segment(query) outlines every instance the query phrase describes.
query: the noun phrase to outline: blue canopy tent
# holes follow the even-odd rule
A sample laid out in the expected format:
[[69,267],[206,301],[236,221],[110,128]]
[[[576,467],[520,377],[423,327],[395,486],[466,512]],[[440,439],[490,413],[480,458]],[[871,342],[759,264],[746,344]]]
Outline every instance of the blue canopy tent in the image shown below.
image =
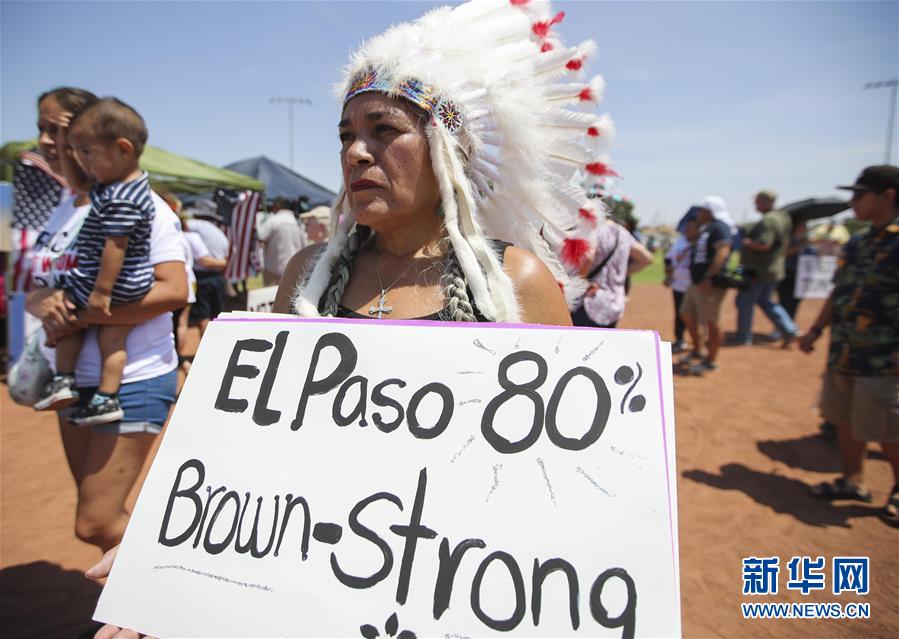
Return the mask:
[[295,200],[303,196],[308,198],[310,208],[321,205],[330,206],[336,196],[334,192],[310,180],[263,155],[232,163],[224,168],[251,177],[264,183],[266,196],[269,200],[279,197],[284,197]]

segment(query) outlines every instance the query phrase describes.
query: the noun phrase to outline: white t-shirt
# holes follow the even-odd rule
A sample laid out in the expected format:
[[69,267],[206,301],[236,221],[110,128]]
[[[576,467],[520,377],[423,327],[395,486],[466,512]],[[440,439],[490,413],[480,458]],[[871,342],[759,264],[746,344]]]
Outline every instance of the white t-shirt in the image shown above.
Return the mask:
[[[228,259],[230,243],[227,237],[215,223],[205,219],[192,219],[188,225],[192,233],[196,233],[201,239],[207,250],[207,254],[217,259]],[[200,266],[196,266],[195,272],[222,272],[213,270],[211,271]]]
[[257,227],[257,239],[265,243],[264,250],[264,270],[279,275],[283,273],[290,258],[309,242],[304,228],[292,212],[286,209],[282,209],[268,216]]
[[691,243],[682,235],[677,238],[670,248],[666,256],[672,265],[671,284],[673,290],[681,293],[685,292],[691,283],[690,269],[691,251]]
[[196,301],[196,293],[197,283],[196,276],[193,269],[195,261],[209,255],[209,252],[202,240],[197,233],[189,231],[184,231],[182,226],[182,233],[181,237],[185,253],[185,259],[188,278],[188,297],[187,304],[194,304]]
[[[74,240],[90,209],[90,205],[76,207],[74,195],[60,203],[51,215],[34,248],[33,259],[33,279],[36,286],[62,288],[66,271],[76,260]],[[127,361],[122,378],[122,384],[156,378],[177,368],[171,313],[164,313],[132,328],[126,340]],[[185,262],[184,246],[181,239],[180,221],[167,204],[154,192],[152,198],[156,210],[150,240],[150,263],[154,265],[172,261]],[[76,365],[76,381],[79,386],[98,386],[100,378],[101,363],[96,326],[85,331],[85,338]],[[55,350],[42,344],[41,349],[51,366],[55,366]]]

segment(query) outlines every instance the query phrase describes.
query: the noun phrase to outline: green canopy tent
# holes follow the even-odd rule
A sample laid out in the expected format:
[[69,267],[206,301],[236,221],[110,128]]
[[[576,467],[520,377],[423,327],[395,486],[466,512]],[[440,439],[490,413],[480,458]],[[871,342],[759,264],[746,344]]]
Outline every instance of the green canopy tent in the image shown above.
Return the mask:
[[[264,191],[264,183],[230,170],[219,168],[148,145],[141,156],[140,166],[149,173],[151,185],[177,193],[198,193],[207,192],[219,188],[260,191]],[[11,183],[12,179],[13,164],[19,157],[22,152],[36,146],[36,140],[19,142],[10,142],[0,148],[0,161],[2,161],[2,179]]]

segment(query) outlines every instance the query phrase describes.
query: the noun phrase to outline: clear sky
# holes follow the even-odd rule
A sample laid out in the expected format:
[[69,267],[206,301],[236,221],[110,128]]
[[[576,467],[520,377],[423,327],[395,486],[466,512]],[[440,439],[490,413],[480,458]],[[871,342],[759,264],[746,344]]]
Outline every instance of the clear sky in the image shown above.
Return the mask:
[[[723,196],[737,220],[752,219],[752,195],[761,188],[775,188],[783,201],[835,194],[832,185],[851,182],[863,166],[884,161],[889,104],[889,89],[863,90],[865,83],[898,77],[899,2],[846,2],[555,2],[568,15],[558,30],[568,44],[594,37],[600,50],[587,72],[604,74],[608,87],[602,108],[613,114],[619,134],[611,156],[622,177],[621,190],[636,203],[636,213],[644,223],[675,220],[693,203],[709,193]],[[295,106],[295,170],[335,190],[340,180],[336,126],[340,109],[332,91],[350,51],[365,38],[446,2],[20,2],[0,1],[0,136],[4,142],[35,136],[35,98],[42,91],[60,85],[82,86],[102,95],[115,95],[136,107],[148,122],[151,144],[218,166],[263,153],[287,165],[289,154],[287,106],[268,102],[274,96],[306,97],[314,104]]]

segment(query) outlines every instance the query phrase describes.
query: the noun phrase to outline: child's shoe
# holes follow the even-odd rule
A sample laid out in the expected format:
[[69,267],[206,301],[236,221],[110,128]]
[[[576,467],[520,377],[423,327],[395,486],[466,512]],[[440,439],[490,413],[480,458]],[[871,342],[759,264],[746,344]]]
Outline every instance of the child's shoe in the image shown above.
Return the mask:
[[40,397],[34,404],[34,409],[40,411],[59,410],[76,402],[79,398],[79,394],[75,386],[75,379],[74,375],[63,375],[57,374],[47,383]]
[[124,417],[124,413],[122,409],[117,395],[108,396],[97,393],[88,404],[69,419],[74,424],[79,426],[103,424],[119,421]]

